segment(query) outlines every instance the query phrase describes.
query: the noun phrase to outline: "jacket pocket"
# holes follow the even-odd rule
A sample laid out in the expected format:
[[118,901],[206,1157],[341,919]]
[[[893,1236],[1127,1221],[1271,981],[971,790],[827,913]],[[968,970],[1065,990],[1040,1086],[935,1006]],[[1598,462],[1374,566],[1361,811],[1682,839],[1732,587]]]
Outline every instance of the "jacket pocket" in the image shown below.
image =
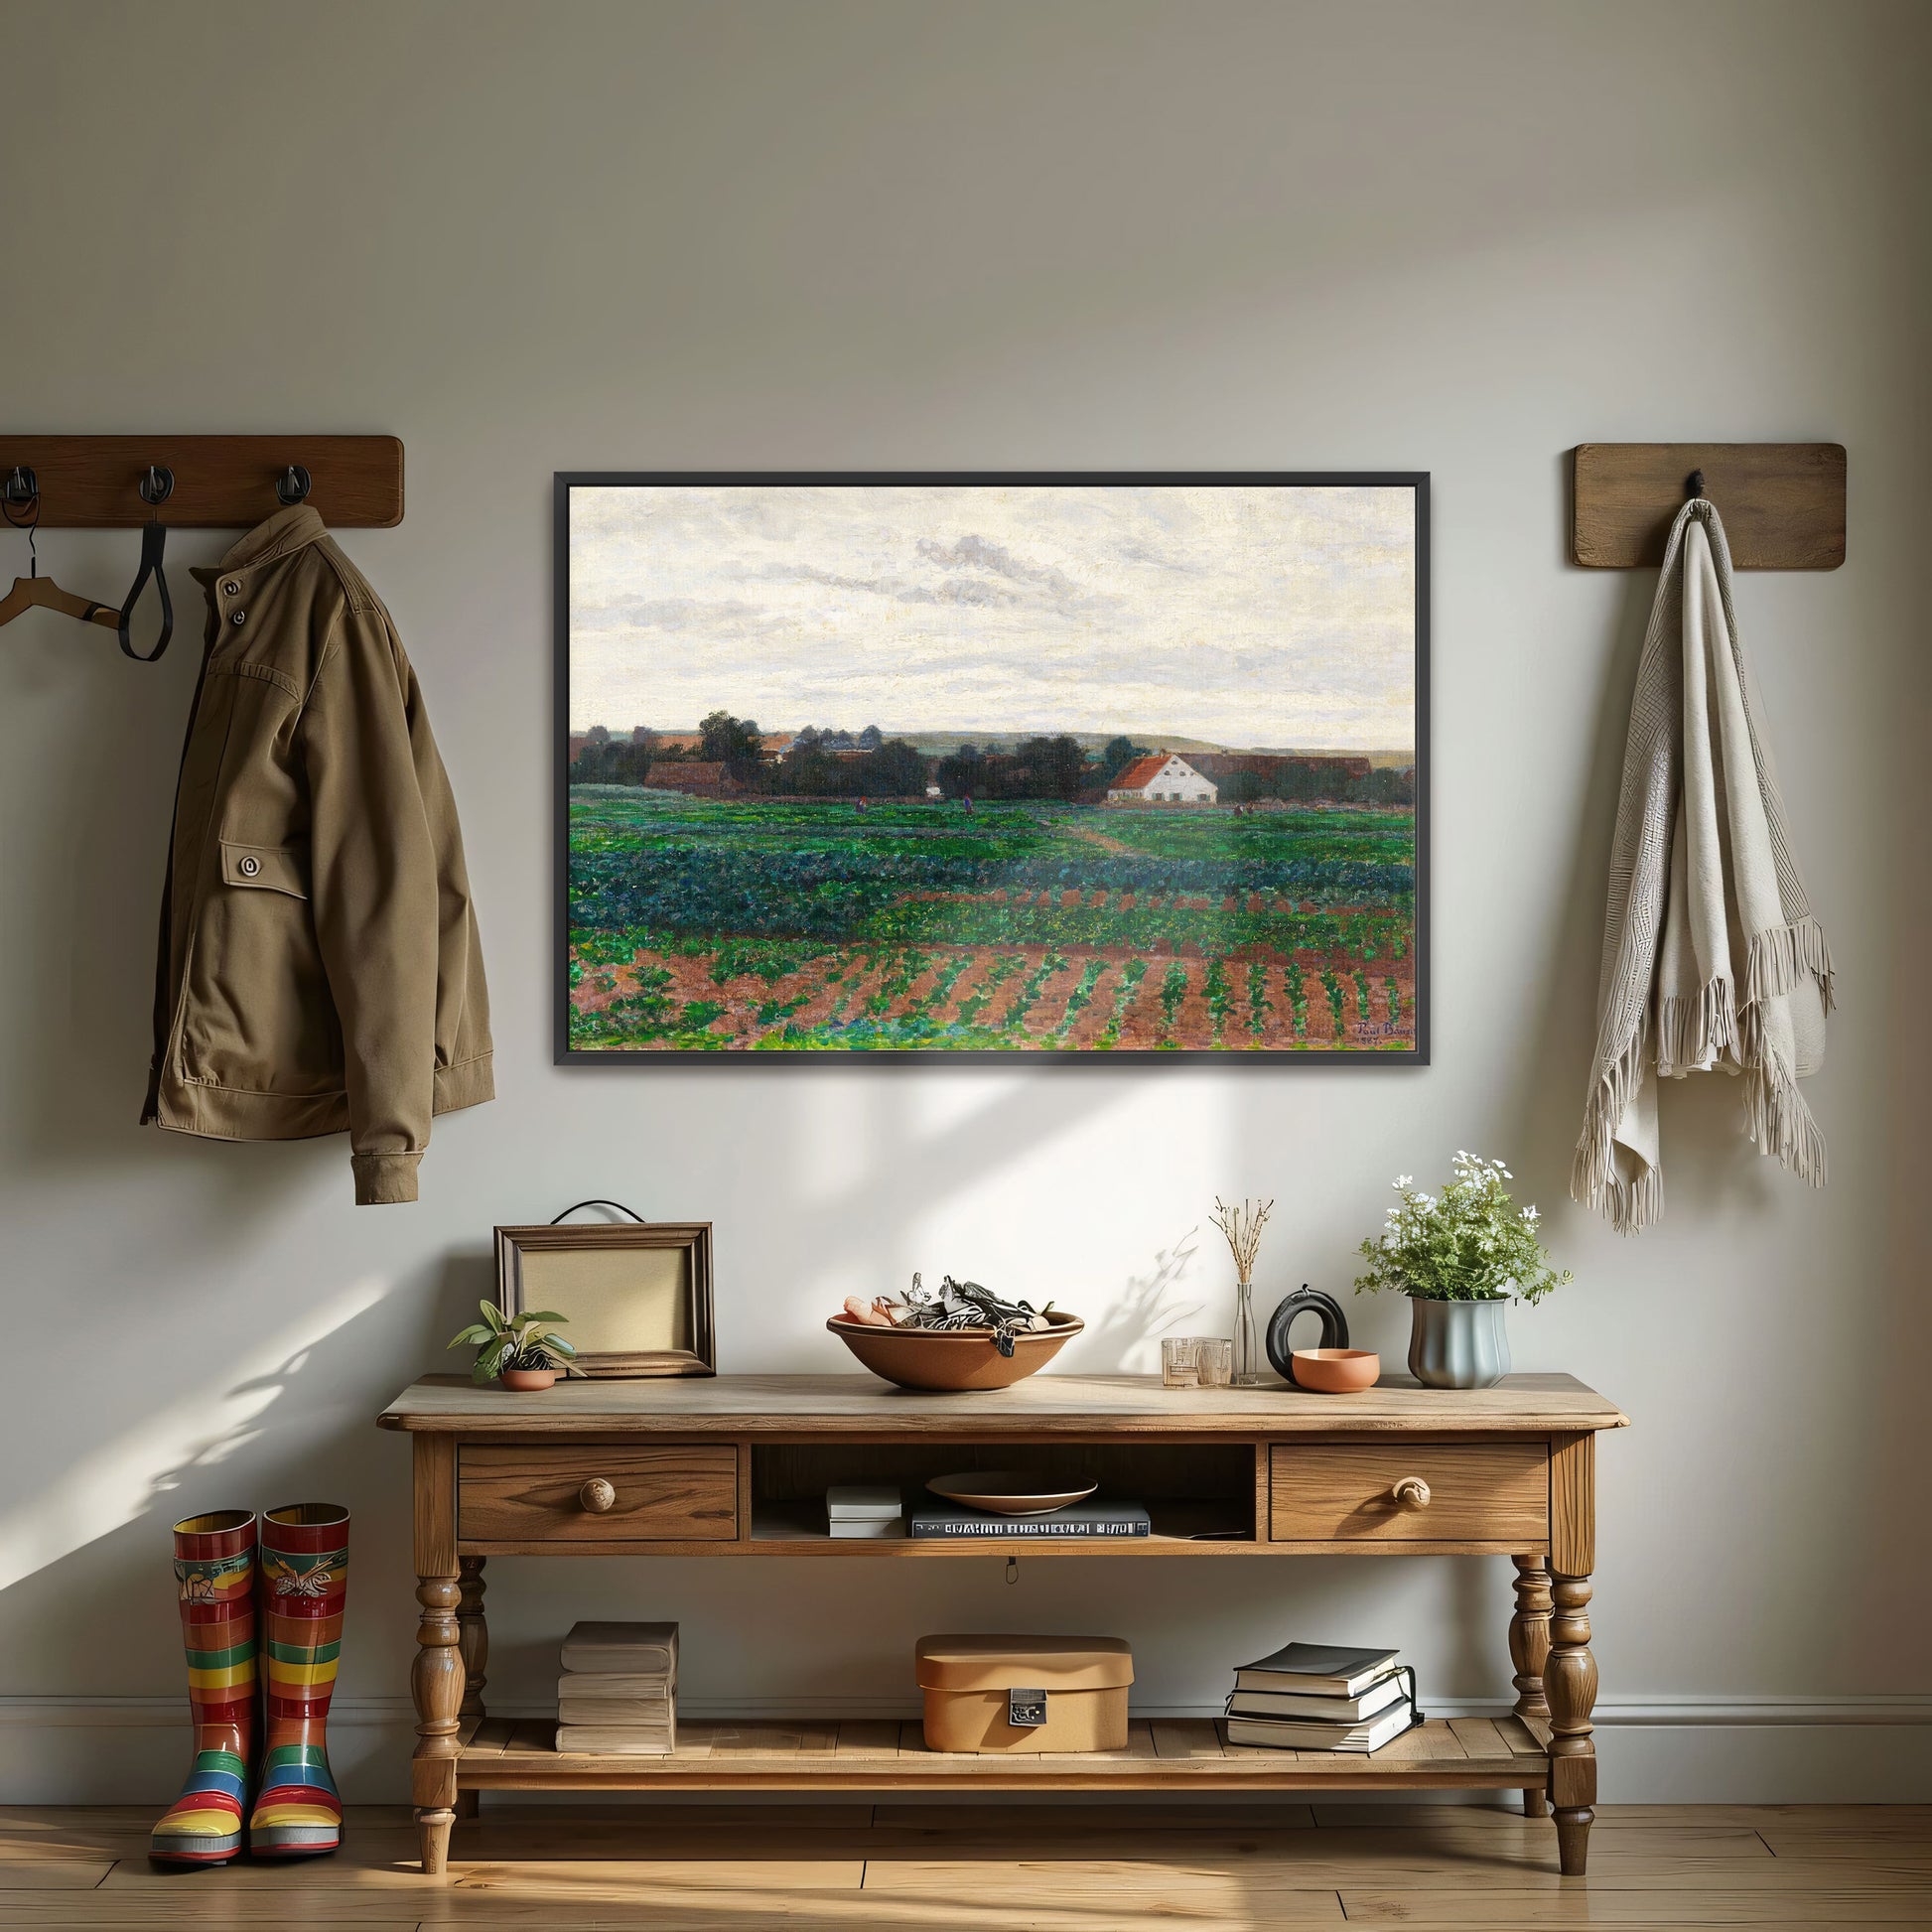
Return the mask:
[[202,906],[189,956],[182,1036],[184,1075],[199,1083],[236,1090],[310,1096],[341,1094],[345,1084],[341,1031],[314,929],[306,848],[224,840],[219,843],[220,884],[211,886]]
[[276,891],[305,900],[310,897],[306,856],[295,849],[222,840],[220,844],[222,878],[225,885]]

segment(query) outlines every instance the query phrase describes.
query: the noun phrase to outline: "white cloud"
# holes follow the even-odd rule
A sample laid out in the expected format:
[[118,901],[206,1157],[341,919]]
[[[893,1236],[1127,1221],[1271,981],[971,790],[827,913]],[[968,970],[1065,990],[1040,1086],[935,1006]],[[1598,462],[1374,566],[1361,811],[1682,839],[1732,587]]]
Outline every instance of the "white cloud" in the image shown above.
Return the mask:
[[1404,747],[1413,740],[1413,496],[1407,489],[1354,487],[950,485],[593,486],[572,491],[572,725],[688,727],[717,705],[775,727],[874,720],[890,731],[952,729],[990,734],[1066,729],[1202,737],[1233,744]]

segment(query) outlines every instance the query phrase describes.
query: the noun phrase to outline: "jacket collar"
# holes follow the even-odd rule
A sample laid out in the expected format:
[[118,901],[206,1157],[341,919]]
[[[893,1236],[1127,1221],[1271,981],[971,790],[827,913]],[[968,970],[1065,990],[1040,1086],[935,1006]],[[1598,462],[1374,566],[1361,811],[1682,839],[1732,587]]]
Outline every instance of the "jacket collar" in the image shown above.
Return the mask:
[[215,567],[194,567],[189,574],[206,586],[223,575],[260,566],[292,553],[326,535],[326,527],[319,513],[306,502],[282,508],[237,541]]

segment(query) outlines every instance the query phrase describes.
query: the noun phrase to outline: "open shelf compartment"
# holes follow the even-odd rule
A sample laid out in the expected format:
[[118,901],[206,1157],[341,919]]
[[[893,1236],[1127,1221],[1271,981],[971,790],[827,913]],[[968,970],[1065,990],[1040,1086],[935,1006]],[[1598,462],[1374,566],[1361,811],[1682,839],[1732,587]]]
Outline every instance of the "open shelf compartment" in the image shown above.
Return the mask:
[[[757,1543],[852,1554],[1011,1554],[1031,1548],[1146,1554],[1162,1547],[1206,1553],[1218,1547],[1252,1547],[1257,1540],[1259,1482],[1255,1452],[1249,1443],[1124,1443],[1116,1441],[963,1445],[937,1440],[906,1443],[751,1443],[746,1451],[750,1457],[750,1539]],[[910,1505],[929,1499],[928,1479],[960,1472],[1016,1469],[1037,1472],[1049,1483],[1070,1489],[1098,1482],[1095,1500],[1140,1502],[1149,1509],[1153,1532],[1146,1538],[1046,1538],[1025,1535],[940,1539],[834,1539],[826,1523],[825,1492],[837,1484],[896,1485]]]

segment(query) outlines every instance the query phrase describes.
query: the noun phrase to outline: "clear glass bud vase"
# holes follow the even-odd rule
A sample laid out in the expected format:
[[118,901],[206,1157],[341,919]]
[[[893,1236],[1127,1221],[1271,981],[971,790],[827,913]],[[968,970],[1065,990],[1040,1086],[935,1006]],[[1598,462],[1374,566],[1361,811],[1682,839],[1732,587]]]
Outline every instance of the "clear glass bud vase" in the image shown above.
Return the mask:
[[1244,1280],[1237,1283],[1237,1295],[1232,1347],[1232,1384],[1238,1387],[1257,1387],[1263,1382],[1263,1359],[1254,1314],[1252,1283]]

